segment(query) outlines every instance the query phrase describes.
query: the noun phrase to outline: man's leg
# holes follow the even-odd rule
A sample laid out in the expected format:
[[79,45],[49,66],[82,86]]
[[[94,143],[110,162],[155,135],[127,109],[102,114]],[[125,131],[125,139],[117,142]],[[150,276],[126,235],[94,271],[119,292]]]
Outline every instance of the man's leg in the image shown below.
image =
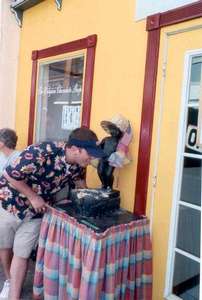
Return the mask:
[[11,279],[10,284],[11,282],[9,299],[12,300],[19,300],[20,298],[22,287],[26,276],[28,264],[28,259],[26,258],[19,257],[15,255],[14,255],[12,260],[10,272],[11,276]]
[[11,263],[13,255],[12,249],[0,249],[0,259],[3,269],[5,276],[7,280],[10,279],[10,271]]
[[41,219],[32,219],[30,220],[24,220],[18,228],[16,232],[14,241],[13,250],[13,257],[11,265],[10,273],[11,275],[9,300],[20,300],[21,291],[23,286],[27,271],[29,258],[32,250],[37,245],[40,227],[41,223]]

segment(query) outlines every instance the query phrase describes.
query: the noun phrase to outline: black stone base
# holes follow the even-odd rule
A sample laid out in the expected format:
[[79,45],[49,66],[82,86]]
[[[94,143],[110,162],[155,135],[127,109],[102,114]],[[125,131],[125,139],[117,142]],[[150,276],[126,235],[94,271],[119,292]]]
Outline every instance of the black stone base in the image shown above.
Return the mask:
[[120,193],[118,190],[96,189],[73,189],[70,193],[69,198],[72,202],[72,205],[77,213],[83,216],[88,217],[95,217],[99,216],[99,217],[103,216],[106,212],[112,212],[120,207]]

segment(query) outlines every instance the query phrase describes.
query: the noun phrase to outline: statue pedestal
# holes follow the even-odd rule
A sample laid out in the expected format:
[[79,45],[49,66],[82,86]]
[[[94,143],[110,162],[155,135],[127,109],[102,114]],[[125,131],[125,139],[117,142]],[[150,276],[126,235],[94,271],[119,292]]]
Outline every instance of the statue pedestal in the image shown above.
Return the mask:
[[77,213],[81,215],[81,216],[92,217],[102,216],[107,212],[113,211],[120,208],[120,192],[117,190],[111,190],[98,188],[96,189],[75,189],[71,190],[69,200],[73,201],[72,202],[72,205]]

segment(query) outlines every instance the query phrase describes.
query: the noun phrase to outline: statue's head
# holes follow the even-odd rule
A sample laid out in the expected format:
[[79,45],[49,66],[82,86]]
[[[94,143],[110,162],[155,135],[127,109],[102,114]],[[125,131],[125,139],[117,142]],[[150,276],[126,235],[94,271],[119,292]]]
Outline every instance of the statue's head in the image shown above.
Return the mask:
[[127,129],[129,125],[129,121],[126,118],[119,114],[115,116],[109,120],[105,120],[101,122],[101,125],[104,130],[109,134],[112,136],[121,138],[123,134]]
[[101,124],[102,127],[105,131],[106,132],[113,137],[115,137],[120,138],[122,135],[122,133],[120,129],[113,123],[109,121],[102,121]]

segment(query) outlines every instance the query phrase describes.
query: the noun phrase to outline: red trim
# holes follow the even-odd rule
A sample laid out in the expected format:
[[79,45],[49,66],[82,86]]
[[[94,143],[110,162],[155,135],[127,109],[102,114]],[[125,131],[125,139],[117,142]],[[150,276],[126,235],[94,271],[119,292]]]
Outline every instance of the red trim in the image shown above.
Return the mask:
[[148,186],[148,182],[150,162],[150,156],[152,136],[153,119],[155,102],[156,83],[158,68],[158,60],[160,41],[160,28],[171,25],[194,19],[202,16],[202,1],[198,1],[198,2],[165,12],[156,14],[148,17],[147,20],[147,27],[148,35],[147,52],[145,70],[142,113],[141,120],[141,125],[139,143],[139,145],[136,185],[135,198],[134,213],[145,214],[146,210],[146,203]]
[[148,180],[149,172],[150,154],[152,134],[153,117],[155,97],[156,85],[157,69],[152,65],[158,65],[158,47],[160,39],[160,29],[156,30],[150,31],[148,37],[146,67],[147,72],[145,72],[144,91],[143,97],[142,116],[140,133],[140,137],[138,159],[137,172],[136,189],[135,208],[135,212],[141,214],[145,213],[146,205],[146,201],[142,201],[142,198],[146,200],[147,192]]
[[171,10],[166,13],[162,13],[161,15],[161,19],[160,26],[163,27],[179,23],[186,21],[192,20],[198,18],[202,16],[202,1],[198,1],[190,5],[187,5],[180,8],[174,9],[176,10]]
[[87,52],[85,73],[84,84],[83,104],[82,121],[82,125],[89,127],[90,121],[90,116],[92,96],[93,82],[94,67],[95,55],[95,51],[97,40],[97,35],[92,35],[85,38],[77,40],[67,43],[48,48],[40,50],[36,50],[32,52],[32,58],[33,62],[32,67],[31,92],[30,101],[29,126],[28,133],[28,144],[31,144],[33,141],[34,125],[35,119],[35,105],[36,91],[37,71],[38,59],[46,58],[48,57],[55,56],[66,53],[76,51],[87,48]]
[[97,37],[96,35],[92,35],[85,38],[62,44],[55,46],[47,48],[40,50],[38,50],[38,59],[40,59],[58,55],[70,52],[76,51],[87,48],[96,46]]
[[32,71],[31,88],[30,103],[29,120],[28,137],[28,145],[32,143],[33,139],[34,124],[35,106],[35,94],[36,88],[37,72],[37,68],[38,62],[37,64],[38,53],[37,51],[33,51],[32,54]]
[[90,119],[91,105],[91,101],[88,100],[92,99],[92,96],[93,78],[94,72],[95,52],[95,47],[91,48],[88,48],[87,51],[86,67],[84,85],[83,105],[82,120],[82,125],[85,126],[89,127],[90,125]]

